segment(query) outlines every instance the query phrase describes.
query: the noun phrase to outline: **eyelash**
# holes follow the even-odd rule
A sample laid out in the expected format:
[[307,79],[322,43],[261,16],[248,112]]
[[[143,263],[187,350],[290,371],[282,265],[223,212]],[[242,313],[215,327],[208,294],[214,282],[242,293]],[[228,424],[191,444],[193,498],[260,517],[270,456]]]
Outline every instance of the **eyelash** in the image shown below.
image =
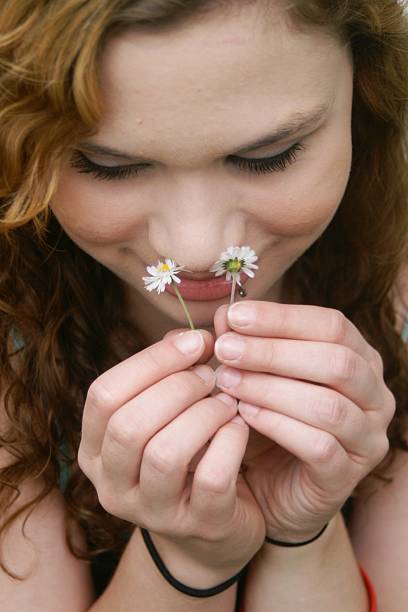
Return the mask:
[[[301,143],[296,143],[287,150],[273,157],[254,159],[230,156],[231,163],[239,168],[247,171],[251,173],[261,174],[265,174],[276,171],[284,171],[288,166],[297,160],[297,153],[305,149],[305,146]],[[75,151],[74,155],[71,161],[71,166],[79,171],[79,173],[87,173],[91,174],[100,180],[124,180],[132,176],[138,175],[142,171],[150,166],[150,164],[143,164],[111,167],[95,164],[79,151]]]

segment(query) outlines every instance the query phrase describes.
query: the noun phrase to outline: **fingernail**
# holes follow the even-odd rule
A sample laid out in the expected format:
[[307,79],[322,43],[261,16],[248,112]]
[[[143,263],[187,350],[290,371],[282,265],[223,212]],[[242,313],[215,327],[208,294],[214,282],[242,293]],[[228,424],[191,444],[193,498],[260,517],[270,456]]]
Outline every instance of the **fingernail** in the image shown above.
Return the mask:
[[245,416],[252,417],[256,415],[260,410],[260,408],[259,407],[248,403],[242,402],[240,400],[238,407],[238,411],[244,415]]
[[255,322],[256,317],[256,313],[254,307],[249,304],[239,303],[235,303],[229,307],[227,315],[229,322],[236,326],[247,326]]
[[245,345],[244,341],[240,338],[231,336],[226,336],[224,335],[217,339],[214,349],[215,353],[218,358],[230,360],[237,359],[243,354]]
[[206,382],[212,382],[214,379],[214,370],[209,366],[204,365],[200,365],[191,370],[196,374],[203,380]]
[[191,354],[197,352],[203,345],[204,341],[202,336],[200,332],[195,330],[191,331],[183,332],[174,337],[173,341],[177,349],[184,354]]
[[215,396],[215,399],[217,399],[221,401],[229,406],[234,407],[237,405],[237,400],[229,395],[228,394],[220,393]]
[[221,365],[215,372],[216,376],[216,384],[221,387],[228,388],[236,387],[240,383],[241,379],[241,375],[239,371],[233,368],[226,367]]

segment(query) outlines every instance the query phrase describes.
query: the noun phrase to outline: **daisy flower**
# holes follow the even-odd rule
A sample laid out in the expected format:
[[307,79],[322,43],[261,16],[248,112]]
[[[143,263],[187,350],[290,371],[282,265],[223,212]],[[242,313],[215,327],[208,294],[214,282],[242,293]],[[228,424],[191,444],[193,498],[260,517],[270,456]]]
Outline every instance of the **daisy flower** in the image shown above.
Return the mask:
[[226,280],[232,281],[230,304],[234,303],[236,284],[240,287],[239,291],[241,296],[247,294],[240,284],[241,278],[240,276],[241,272],[252,278],[255,276],[254,270],[259,268],[254,262],[259,259],[254,250],[247,246],[229,246],[220,256],[210,269],[210,272],[214,272],[216,277],[226,273]]
[[183,309],[191,329],[195,329],[189,312],[185,303],[179,291],[177,286],[181,281],[177,275],[180,272],[186,268],[182,266],[177,265],[175,261],[166,257],[164,262],[158,261],[157,266],[147,266],[146,269],[150,276],[142,277],[146,288],[150,292],[154,290],[159,294],[165,291],[165,286],[168,284],[172,284],[174,289]]

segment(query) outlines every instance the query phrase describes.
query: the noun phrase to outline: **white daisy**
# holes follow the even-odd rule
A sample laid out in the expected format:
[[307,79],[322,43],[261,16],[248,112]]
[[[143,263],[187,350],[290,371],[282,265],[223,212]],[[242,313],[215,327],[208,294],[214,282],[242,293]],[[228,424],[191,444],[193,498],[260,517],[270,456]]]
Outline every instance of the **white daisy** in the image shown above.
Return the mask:
[[188,322],[191,329],[195,329],[191,316],[185,303],[178,289],[177,284],[181,282],[177,275],[181,271],[186,269],[182,266],[177,265],[175,261],[165,257],[165,263],[158,261],[157,266],[147,266],[146,270],[151,275],[146,277],[142,277],[146,288],[149,291],[157,290],[157,294],[164,292],[166,284],[173,284],[174,289],[186,316]]
[[226,273],[226,280],[233,280],[233,276],[235,276],[238,283],[240,283],[240,273],[243,272],[250,277],[254,277],[253,269],[258,269],[258,267],[254,262],[258,260],[256,253],[248,246],[232,246],[227,248],[227,250],[221,253],[220,257],[210,269],[211,272],[215,272],[216,277]]
[[185,268],[178,266],[175,261],[166,258],[164,263],[158,260],[157,266],[147,266],[147,272],[151,275],[143,278],[145,284],[145,288],[149,291],[156,290],[158,294],[164,292],[166,284],[171,284],[172,282],[179,283],[181,282],[177,275],[181,271]]
[[241,297],[245,297],[246,291],[241,284],[241,271],[248,276],[253,278],[255,274],[253,270],[258,269],[258,266],[254,263],[258,258],[254,250],[247,246],[231,246],[225,251],[221,253],[220,257],[209,270],[215,273],[216,277],[226,274],[226,281],[232,281],[230,304],[234,302],[236,286],[238,285],[239,289],[239,293]]

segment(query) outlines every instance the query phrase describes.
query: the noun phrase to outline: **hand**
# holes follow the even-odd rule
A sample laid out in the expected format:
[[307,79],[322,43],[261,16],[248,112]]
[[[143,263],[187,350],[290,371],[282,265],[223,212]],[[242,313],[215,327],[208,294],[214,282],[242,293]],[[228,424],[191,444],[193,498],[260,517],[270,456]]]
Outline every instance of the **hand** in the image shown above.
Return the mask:
[[[268,537],[285,541],[302,541],[314,536],[338,511],[356,486],[385,456],[389,447],[386,431],[395,411],[395,399],[384,382],[382,361],[379,353],[370,346],[357,329],[341,312],[323,307],[250,301],[233,305],[229,312],[227,306],[220,307],[215,314],[215,328],[218,339],[215,345],[216,358],[223,364],[217,371],[217,387],[239,400],[238,410],[249,425],[271,441],[246,461],[245,477],[264,515]],[[228,339],[240,342],[241,356],[228,359],[222,348]],[[232,312],[249,312],[254,318],[246,323],[232,319]]]
[[[265,534],[264,520],[247,484],[238,473],[248,437],[249,428],[241,419],[241,424],[230,421],[237,415],[236,401],[224,394],[208,397],[215,384],[214,371],[207,365],[193,366],[200,359],[207,360],[212,353],[214,340],[208,332],[189,331],[182,336],[178,335],[167,338],[130,357],[99,376],[89,388],[83,414],[82,437],[78,454],[78,464],[95,486],[101,504],[109,513],[149,530],[160,554],[160,543],[167,542],[166,551],[173,550],[168,567],[175,577],[182,581],[182,575],[177,573],[178,562],[183,560],[212,586],[232,576],[246,564],[262,545]],[[198,345],[189,352],[181,352],[178,342],[185,337],[198,338]],[[200,451],[202,456],[195,469],[190,464]],[[207,450],[201,452],[211,437]]]

